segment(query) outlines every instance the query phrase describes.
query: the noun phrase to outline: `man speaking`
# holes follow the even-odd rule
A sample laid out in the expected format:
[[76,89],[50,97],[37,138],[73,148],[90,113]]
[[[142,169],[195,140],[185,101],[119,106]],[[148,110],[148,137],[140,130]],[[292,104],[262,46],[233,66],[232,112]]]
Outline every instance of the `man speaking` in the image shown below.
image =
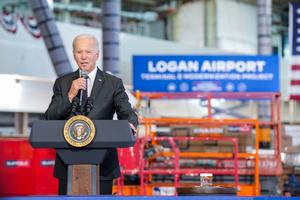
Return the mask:
[[[99,45],[97,40],[94,36],[87,34],[80,34],[73,41],[73,56],[79,68],[78,70],[57,79],[56,80],[53,87],[53,94],[51,102],[45,113],[46,120],[66,120],[74,116],[74,103],[79,104],[80,110],[84,110],[89,106],[89,111],[86,115],[93,120],[112,120],[115,112],[120,120],[128,120],[131,128],[135,133],[138,123],[138,119],[130,104],[121,79],[102,71],[96,67],[96,62],[99,57]],[[118,177],[120,174],[119,164],[116,149],[109,149],[106,154],[100,170],[100,194],[112,194],[112,189],[113,179]],[[64,196],[67,192],[67,167],[63,162],[59,156],[56,156],[54,171],[54,176],[59,179],[59,194]]]

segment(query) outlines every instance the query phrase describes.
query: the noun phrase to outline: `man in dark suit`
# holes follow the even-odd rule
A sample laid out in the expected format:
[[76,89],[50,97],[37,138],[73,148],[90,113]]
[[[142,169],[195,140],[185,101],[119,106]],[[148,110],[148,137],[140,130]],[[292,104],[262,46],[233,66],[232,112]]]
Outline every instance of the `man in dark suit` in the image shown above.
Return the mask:
[[[102,71],[96,67],[96,62],[99,57],[99,47],[97,39],[94,36],[86,34],[82,34],[77,36],[73,41],[73,52],[74,58],[79,68],[78,70],[57,79],[53,87],[53,94],[51,102],[45,114],[46,119],[51,120],[65,120],[70,118],[73,116],[72,109],[72,103],[74,99],[79,96],[81,90],[87,90],[87,96],[90,97],[93,103],[93,109],[89,112],[88,117],[95,120],[111,120],[116,112],[118,119],[127,120],[134,133],[138,124],[138,119],[130,104],[121,79]],[[112,187],[113,179],[120,175],[120,169],[116,149],[109,149],[106,154],[100,170],[100,190],[101,194],[112,194]],[[67,192],[67,167],[60,158],[58,155],[56,157],[54,172],[54,176],[59,179],[59,194],[64,196]],[[86,79],[79,76],[83,71],[88,74],[88,78]]]

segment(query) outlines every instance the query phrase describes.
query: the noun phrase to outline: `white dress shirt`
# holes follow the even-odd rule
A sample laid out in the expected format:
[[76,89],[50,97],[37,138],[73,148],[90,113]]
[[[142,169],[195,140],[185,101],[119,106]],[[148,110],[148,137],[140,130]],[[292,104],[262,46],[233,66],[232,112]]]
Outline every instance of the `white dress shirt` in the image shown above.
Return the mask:
[[98,68],[96,66],[88,75],[87,83],[88,93],[88,97],[90,97],[91,93],[94,83]]

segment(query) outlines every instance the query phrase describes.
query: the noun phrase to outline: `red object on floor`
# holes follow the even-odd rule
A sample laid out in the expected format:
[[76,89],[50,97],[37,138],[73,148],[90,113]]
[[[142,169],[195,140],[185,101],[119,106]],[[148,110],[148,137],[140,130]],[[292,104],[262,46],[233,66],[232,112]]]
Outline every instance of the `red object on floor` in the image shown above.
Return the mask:
[[[125,148],[118,148],[118,154],[121,171],[125,172],[126,174],[130,174],[130,171],[134,171],[139,169],[140,153],[140,144],[141,142],[139,137],[133,147]],[[135,172],[132,173],[135,174]]]
[[0,178],[0,196],[16,196],[39,195],[53,195],[57,194],[58,181],[53,177],[53,170],[55,155],[55,151],[51,149],[33,149],[29,143],[27,138],[0,138]]

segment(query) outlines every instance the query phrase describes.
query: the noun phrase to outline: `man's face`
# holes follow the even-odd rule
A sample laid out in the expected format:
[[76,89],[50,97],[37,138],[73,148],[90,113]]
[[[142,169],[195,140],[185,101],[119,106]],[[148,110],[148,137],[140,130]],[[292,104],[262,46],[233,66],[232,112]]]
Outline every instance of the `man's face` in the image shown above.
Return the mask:
[[97,59],[99,58],[99,52],[97,51],[96,44],[93,38],[85,37],[81,38],[78,38],[75,42],[73,53],[74,57],[75,60],[80,69],[89,73],[95,68]]

